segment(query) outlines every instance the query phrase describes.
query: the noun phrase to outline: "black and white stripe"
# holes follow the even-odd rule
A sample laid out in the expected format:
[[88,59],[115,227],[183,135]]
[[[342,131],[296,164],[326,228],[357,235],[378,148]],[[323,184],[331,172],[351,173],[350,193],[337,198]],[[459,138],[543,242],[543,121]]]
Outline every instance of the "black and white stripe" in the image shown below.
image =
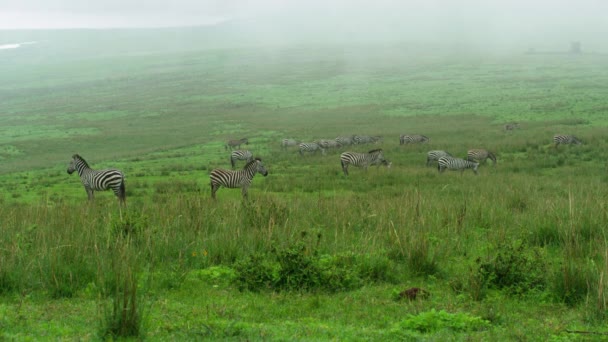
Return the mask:
[[236,160],[244,160],[247,162],[249,162],[253,160],[253,154],[248,150],[236,150],[231,152],[230,159],[231,165],[234,170]]
[[489,159],[493,161],[493,165],[496,165],[496,158],[495,154],[485,149],[471,149],[467,151],[467,160],[472,161],[476,161],[480,163],[484,163]]
[[426,165],[428,166],[433,162],[437,161],[442,157],[451,157],[453,156],[449,153],[445,151],[441,150],[433,150],[428,152],[427,153],[427,160]]
[[555,146],[556,147],[561,144],[574,144],[578,145],[582,144],[582,141],[581,141],[576,137],[572,135],[561,135],[558,134],[554,135],[553,139]]
[[89,201],[94,199],[94,191],[102,191],[112,189],[115,195],[117,196],[120,203],[125,203],[126,197],[124,178],[124,174],[120,170],[114,169],[97,170],[91,169],[86,161],[79,155],[74,154],[67,170],[68,174],[72,174],[76,170],[80,177],[82,183],[87,193]]
[[299,143],[300,142],[294,139],[283,139],[281,143],[281,147],[284,149],[286,149],[289,147],[298,146]]
[[260,158],[255,158],[255,159],[246,164],[243,169],[238,171],[221,169],[214,169],[210,174],[210,182],[212,199],[215,199],[217,190],[221,187],[232,188],[241,188],[242,196],[247,199],[248,189],[255,174],[259,173],[266,177],[269,174],[263,165]]
[[248,145],[249,143],[248,138],[241,138],[243,139],[234,140],[230,140],[226,143],[225,148],[225,150],[231,149],[238,148],[243,144]]
[[320,150],[322,154],[325,154],[325,149],[323,148],[318,144],[313,142],[314,143],[300,143],[299,146],[299,151],[300,155],[304,155],[304,152],[314,153]]
[[345,175],[348,175],[348,169],[349,165],[357,166],[358,167],[362,167],[366,170],[371,165],[377,165],[384,164],[390,167],[391,163],[385,160],[384,155],[382,149],[377,149],[369,151],[368,153],[349,152],[345,152],[340,155],[341,164],[342,168]]
[[429,138],[423,135],[416,135],[418,134],[412,135],[407,135],[403,134],[401,135],[400,136],[400,145],[402,145],[412,143],[425,143],[429,141]]
[[438,170],[441,174],[445,169],[452,170],[457,170],[461,171],[461,175],[466,169],[472,169],[475,175],[478,175],[478,169],[479,163],[463,159],[450,157],[441,157],[438,161]]

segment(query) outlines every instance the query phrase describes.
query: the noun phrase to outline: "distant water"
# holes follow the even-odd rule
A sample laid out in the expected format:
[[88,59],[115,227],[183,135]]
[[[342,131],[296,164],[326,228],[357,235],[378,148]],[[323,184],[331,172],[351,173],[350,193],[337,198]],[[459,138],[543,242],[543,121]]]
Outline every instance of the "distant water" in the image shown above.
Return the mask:
[[23,42],[19,43],[7,44],[0,45],[0,50],[7,49],[15,49],[20,47],[23,45],[34,44],[38,42],[34,41],[31,41],[29,42]]

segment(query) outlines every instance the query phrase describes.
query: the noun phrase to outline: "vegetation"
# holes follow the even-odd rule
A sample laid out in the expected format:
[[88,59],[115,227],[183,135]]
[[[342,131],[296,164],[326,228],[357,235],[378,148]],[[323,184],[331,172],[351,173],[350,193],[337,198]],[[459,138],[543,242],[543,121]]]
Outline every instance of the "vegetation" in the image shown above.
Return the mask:
[[[510,57],[433,54],[401,48],[347,46],[342,49],[324,46],[193,50],[149,51],[130,55],[120,49],[115,54],[73,50],[42,63],[26,51],[10,51],[11,67],[1,79],[0,188],[0,338],[8,340],[141,338],[151,340],[235,339],[240,340],[393,340],[416,339],[455,340],[572,340],[606,334],[608,263],[606,193],[608,181],[605,86],[608,76],[605,59],[592,55],[519,55]],[[294,148],[282,150],[281,138],[294,138],[306,141],[354,134],[383,135],[381,144],[347,148],[361,153],[380,146],[393,167],[353,168],[348,178],[341,172],[339,156],[342,149],[301,157]],[[247,201],[242,200],[240,190],[223,189],[216,202],[211,199],[208,174],[215,167],[229,168],[226,140],[249,137],[247,148],[263,159],[270,176],[254,178]],[[112,192],[97,193],[95,203],[88,203],[78,178],[65,173],[72,154],[79,153],[95,168],[117,167],[126,173],[127,207],[120,209]],[[481,165],[478,174],[445,172],[426,166],[426,151],[439,148],[463,158],[468,148],[485,148],[497,154],[498,163]],[[584,145],[552,147],[554,133],[575,134]],[[424,288],[430,295],[411,300],[396,300],[395,294],[412,287]],[[423,134],[431,138],[426,144],[398,145],[401,133]],[[521,128],[504,132],[503,123],[518,121]]]

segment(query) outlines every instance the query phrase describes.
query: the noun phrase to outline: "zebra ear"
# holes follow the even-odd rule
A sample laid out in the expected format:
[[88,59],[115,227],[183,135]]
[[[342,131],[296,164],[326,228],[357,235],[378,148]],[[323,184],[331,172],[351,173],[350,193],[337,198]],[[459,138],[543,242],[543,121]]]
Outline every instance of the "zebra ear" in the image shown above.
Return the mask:
[[74,159],[80,158],[79,154],[75,154],[71,157]]

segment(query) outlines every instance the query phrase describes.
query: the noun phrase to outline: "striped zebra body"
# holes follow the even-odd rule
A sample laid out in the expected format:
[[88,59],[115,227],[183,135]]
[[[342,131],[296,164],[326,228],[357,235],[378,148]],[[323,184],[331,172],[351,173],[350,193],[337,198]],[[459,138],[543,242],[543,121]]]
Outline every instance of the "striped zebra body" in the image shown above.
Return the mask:
[[495,154],[487,150],[483,149],[471,149],[467,151],[467,160],[472,161],[476,161],[480,163],[484,163],[488,160],[486,159],[490,159],[493,161],[493,165],[496,165],[496,158]]
[[583,143],[576,137],[572,135],[561,135],[557,134],[555,135],[554,135],[553,139],[555,146],[556,147],[561,144],[574,144],[579,145]]
[[354,135],[353,138],[354,144],[358,144],[356,145],[363,144],[368,144],[372,143],[375,144],[381,140],[383,138],[379,136],[364,136]]
[[433,162],[437,161],[442,157],[451,157],[453,156],[449,153],[445,151],[441,150],[432,150],[427,153],[427,160],[426,165],[428,166]]
[[505,131],[512,131],[520,128],[518,123],[508,123],[503,126]]
[[225,150],[231,149],[238,148],[243,144],[248,145],[249,143],[248,138],[241,138],[243,139],[234,140],[230,140],[226,143],[225,148]]
[[429,138],[423,135],[407,135],[404,134],[400,135],[400,145],[402,145],[412,143],[425,143],[429,141]]
[[353,136],[349,136],[351,137],[339,137],[335,138],[335,141],[342,146],[346,146],[353,145],[354,143]]
[[124,180],[124,175],[120,170],[114,169],[97,170],[91,169],[86,161],[79,155],[74,154],[67,170],[68,174],[72,174],[76,170],[80,177],[82,183],[87,193],[89,200],[94,200],[94,191],[102,191],[112,189],[114,193],[117,197],[120,203],[125,203],[126,199],[126,194]]
[[286,149],[289,147],[298,146],[299,142],[297,140],[293,139],[283,139],[281,143],[281,147],[284,149]]
[[213,199],[216,199],[216,192],[220,187],[233,188],[241,188],[243,198],[247,198],[247,193],[253,178],[256,173],[261,173],[265,178],[268,174],[260,158],[255,158],[255,159],[247,163],[243,169],[235,171],[234,170],[214,169],[210,174],[210,178],[211,194]]
[[392,163],[388,162],[390,161],[385,160],[382,149],[377,149],[369,151],[368,153],[346,152],[342,153],[340,157],[341,163],[342,168],[345,175],[348,175],[348,169],[349,165],[357,166],[358,167],[362,167],[366,170],[371,165],[378,165],[382,164],[387,165],[389,168]]
[[318,144],[313,142],[314,143],[300,143],[299,146],[299,151],[300,155],[304,155],[304,152],[314,153],[320,150],[322,154],[325,154],[325,149],[323,148]]
[[231,152],[230,159],[231,165],[234,170],[236,160],[244,160],[247,162],[249,162],[253,160],[253,154],[248,150],[236,150]]
[[439,158],[438,163],[438,170],[441,174],[445,169],[452,170],[460,170],[461,174],[467,169],[472,169],[475,175],[478,175],[478,169],[479,163],[463,159],[450,157],[444,157]]

